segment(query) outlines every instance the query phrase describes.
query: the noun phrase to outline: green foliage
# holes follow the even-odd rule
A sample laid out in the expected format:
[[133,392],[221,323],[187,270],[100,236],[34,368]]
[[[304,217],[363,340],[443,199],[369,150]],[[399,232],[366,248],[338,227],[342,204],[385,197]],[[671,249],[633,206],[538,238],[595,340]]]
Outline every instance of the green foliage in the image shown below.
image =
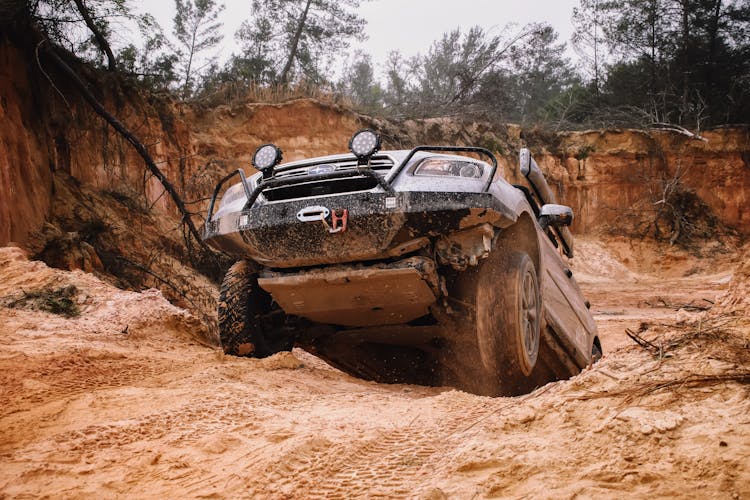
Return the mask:
[[[127,0],[85,0],[92,21],[87,25],[76,8],[76,0],[39,0],[27,3],[32,18],[54,42],[103,68],[108,62],[101,41],[93,33],[116,39],[117,69],[152,90],[178,92],[183,98],[197,96],[214,103],[223,96],[285,94],[279,88],[311,89],[312,94],[335,91],[334,98],[349,102],[365,112],[405,118],[463,115],[492,120],[544,126],[553,129],[621,126],[646,127],[665,122],[694,130],[717,124],[745,122],[750,114],[750,0],[581,0],[575,11],[573,45],[581,60],[575,69],[565,54],[565,45],[552,28],[541,23],[489,32],[479,27],[446,32],[425,53],[408,59],[393,51],[384,68],[376,68],[366,53],[351,55],[338,82],[330,82],[334,60],[343,56],[352,39],[362,39],[365,22],[356,12],[362,0],[252,0],[250,16],[236,33],[243,50],[221,65],[209,54],[222,40],[218,16],[224,7],[215,0],[177,0],[173,37],[166,36],[151,15],[134,15]],[[136,26],[143,42],[128,43],[124,25]]]
[[459,29],[445,33],[441,39],[434,43],[426,55],[416,59],[416,68],[417,81],[415,96],[425,114],[431,114],[467,98],[475,90],[478,78],[495,64],[501,55],[500,48],[502,40],[500,36],[489,37],[481,27],[475,26],[463,35]]
[[398,116],[426,117],[457,114],[478,116],[496,121],[533,122],[548,118],[547,104],[578,82],[574,70],[564,55],[565,44],[557,42],[557,33],[549,26],[541,24],[530,24],[516,31],[508,27],[499,34],[491,35],[478,26],[464,33],[457,29],[444,34],[425,54],[406,61],[397,53],[391,53],[386,75],[387,81],[383,97],[384,108],[388,113]]
[[145,87],[154,91],[166,91],[175,85],[178,79],[177,65],[179,57],[175,50],[154,18],[148,14],[137,17],[137,25],[143,41],[143,48],[139,49],[132,43],[123,48],[118,54],[118,58],[121,72],[137,80]]
[[581,7],[573,9],[572,19],[575,30],[571,40],[574,49],[581,59],[580,66],[585,76],[589,78],[592,84],[591,89],[595,97],[598,98],[603,74],[606,57],[604,47],[601,11],[599,6],[605,0],[581,0]]
[[576,84],[578,80],[569,61],[565,56],[565,43],[557,43],[558,34],[549,26],[539,26],[525,39],[510,48],[510,55],[506,72],[508,88],[512,89],[513,95],[503,102],[504,115],[512,120],[523,123],[543,121],[547,119],[547,105],[563,92]]
[[243,58],[254,62],[249,66],[256,69],[257,76],[285,84],[294,81],[306,80],[312,82],[321,82],[325,80],[325,67],[348,45],[350,40],[362,38],[365,21],[351,10],[359,6],[361,0],[252,0],[252,20],[244,22],[237,35],[243,46]]
[[383,97],[384,107],[392,116],[401,116],[409,108],[409,84],[406,79],[411,73],[406,67],[406,63],[401,55],[398,51],[393,51],[389,53],[389,57],[386,69],[386,86]]
[[[116,51],[117,69],[121,73],[138,81],[153,90],[164,90],[173,85],[177,78],[175,69],[177,58],[175,51],[152,15],[134,13],[129,2],[125,0],[87,0],[82,4],[88,12],[97,30],[108,40],[115,39],[121,44]],[[41,0],[29,3],[28,16],[52,42],[70,51],[80,58],[102,68],[106,66],[106,58],[93,33],[84,21],[74,2],[69,0]],[[132,27],[138,32],[142,41],[142,48],[127,40]]]
[[[746,0],[632,0],[625,2],[606,0],[581,0],[579,11],[588,20],[594,19],[601,32],[600,41],[612,55],[601,85],[603,108],[635,108],[643,123],[669,122],[700,130],[704,125],[746,121],[750,111],[750,3]],[[594,23],[578,23],[575,39],[591,39]]]
[[349,97],[355,106],[366,111],[373,113],[379,112],[382,108],[383,94],[383,89],[375,78],[371,57],[365,53],[357,52],[352,60],[344,69],[342,79],[340,83],[340,91]]
[[49,288],[31,291],[23,291],[23,296],[19,298],[6,301],[7,307],[15,308],[19,308],[44,311],[70,318],[76,317],[80,315],[80,310],[75,300],[78,290],[74,285],[63,286],[55,289]]
[[[101,67],[106,66],[104,55],[98,47],[94,35],[86,25],[72,0],[38,0],[29,3],[29,15],[47,35],[51,41],[67,49],[82,58],[90,61]],[[85,6],[89,12],[97,28],[106,38],[110,38],[113,32],[120,24],[137,17],[132,12],[126,0],[87,0]]]
[[183,99],[191,96],[194,89],[196,77],[205,67],[210,65],[215,59],[210,59],[201,65],[199,63],[199,55],[215,47],[222,41],[223,37],[220,31],[222,24],[215,20],[224,8],[224,4],[218,4],[213,0],[175,0],[174,35],[177,40],[179,47],[176,53],[181,81],[181,92]]

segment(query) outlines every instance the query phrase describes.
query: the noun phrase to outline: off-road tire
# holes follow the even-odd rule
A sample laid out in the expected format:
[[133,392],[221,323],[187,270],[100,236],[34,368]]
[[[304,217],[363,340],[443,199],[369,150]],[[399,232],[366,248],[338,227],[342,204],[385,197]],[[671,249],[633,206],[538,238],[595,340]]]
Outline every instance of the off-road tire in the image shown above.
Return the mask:
[[534,264],[530,257],[524,252],[512,252],[503,259],[488,262],[480,276],[476,292],[476,313],[475,322],[476,340],[483,372],[490,394],[514,395],[530,390],[531,377],[537,362],[540,345],[541,303],[538,280]]
[[293,344],[284,338],[275,338],[264,325],[263,317],[271,311],[272,300],[269,295],[258,286],[257,277],[251,263],[243,260],[233,264],[227,272],[221,285],[218,309],[219,334],[223,351],[228,355],[262,358],[283,350],[290,350]]

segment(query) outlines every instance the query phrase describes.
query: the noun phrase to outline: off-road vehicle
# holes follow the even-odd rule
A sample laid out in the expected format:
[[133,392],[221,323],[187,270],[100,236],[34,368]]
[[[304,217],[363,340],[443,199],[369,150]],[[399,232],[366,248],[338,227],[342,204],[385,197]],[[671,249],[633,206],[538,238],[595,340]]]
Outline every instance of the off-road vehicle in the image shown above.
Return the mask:
[[[299,346],[351,374],[376,381],[452,386],[481,395],[520,394],[552,380],[569,377],[596,360],[601,352],[596,326],[579,288],[560,254],[572,258],[571,208],[556,204],[555,197],[527,149],[520,150],[520,168],[529,186],[511,185],[498,174],[497,160],[489,150],[477,147],[419,146],[409,150],[380,151],[380,137],[369,128],[356,133],[349,142],[350,153],[280,164],[282,152],[272,144],[261,145],[252,158],[258,173],[248,177],[239,169],[218,182],[209,206],[204,238],[210,245],[240,259],[228,270],[221,287],[218,317],[223,352],[231,355],[261,357]],[[237,175],[240,181],[225,191],[215,212],[215,203],[224,185]]]

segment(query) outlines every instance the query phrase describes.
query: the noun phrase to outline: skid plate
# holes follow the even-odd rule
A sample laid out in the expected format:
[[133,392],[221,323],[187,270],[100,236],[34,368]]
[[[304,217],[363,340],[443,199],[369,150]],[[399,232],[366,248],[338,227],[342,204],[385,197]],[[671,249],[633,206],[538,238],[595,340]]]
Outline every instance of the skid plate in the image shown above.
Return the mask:
[[310,271],[298,274],[277,274],[258,278],[259,285],[270,294],[286,313],[302,317],[320,323],[359,327],[368,326],[402,324],[425,315],[429,312],[429,306],[436,300],[435,285],[437,281],[434,264],[430,259],[414,257],[388,266],[361,268],[346,268],[342,266]]

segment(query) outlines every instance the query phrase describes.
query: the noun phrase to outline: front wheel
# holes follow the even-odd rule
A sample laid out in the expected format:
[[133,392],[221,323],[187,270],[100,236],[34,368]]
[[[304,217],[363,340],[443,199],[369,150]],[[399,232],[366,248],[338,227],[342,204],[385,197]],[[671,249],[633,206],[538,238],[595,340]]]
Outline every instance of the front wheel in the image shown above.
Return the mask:
[[258,286],[257,277],[249,261],[238,261],[229,268],[222,282],[218,307],[219,335],[224,353],[230,355],[263,358],[284,350],[291,350],[293,342],[282,335],[274,335],[269,326],[273,303],[270,295]]
[[510,395],[528,391],[533,383],[531,376],[537,362],[540,344],[541,301],[538,280],[534,263],[525,252],[512,252],[503,259],[492,259],[484,268],[479,278],[476,301],[476,339],[484,374],[492,393]]

